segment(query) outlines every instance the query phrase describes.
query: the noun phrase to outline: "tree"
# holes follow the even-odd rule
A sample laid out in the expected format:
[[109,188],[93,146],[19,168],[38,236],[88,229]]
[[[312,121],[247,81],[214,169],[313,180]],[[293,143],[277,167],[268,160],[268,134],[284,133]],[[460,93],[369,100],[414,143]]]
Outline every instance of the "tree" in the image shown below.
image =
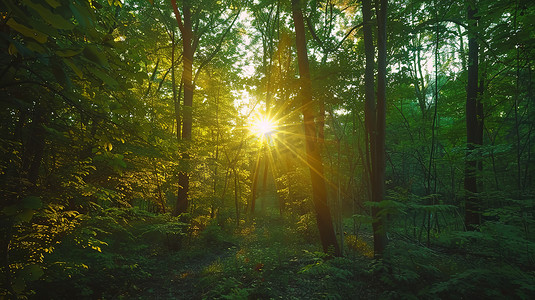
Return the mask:
[[[191,17],[191,5],[189,0],[183,1],[183,21],[175,0],[171,0],[175,16],[182,36],[183,52],[183,64],[182,83],[184,87],[183,121],[181,138],[186,143],[190,143],[192,136],[192,115],[193,93],[194,89],[193,82],[193,66],[194,50],[192,44],[193,33]],[[174,212],[174,215],[179,215],[187,211],[188,207],[189,177],[187,172],[190,156],[186,149],[182,156],[183,161],[185,165],[185,170],[180,171],[178,183],[179,184],[177,200]]]
[[306,161],[308,165],[310,173],[312,186],[312,194],[316,215],[317,223],[323,248],[326,253],[332,252],[335,256],[340,256],[340,251],[334,230],[330,210],[327,204],[327,193],[322,160],[316,138],[316,127],[314,119],[312,93],[312,89],[306,45],[306,41],[303,17],[299,0],[292,0],[292,13],[296,37],[296,43],[300,80],[300,87],[299,96],[302,102],[302,109],[304,126],[306,149]]
[[474,151],[477,144],[481,145],[482,139],[482,130],[478,129],[483,125],[480,123],[482,116],[479,107],[481,107],[481,100],[478,96],[478,59],[479,53],[478,40],[477,7],[475,2],[470,2],[467,8],[468,30],[469,37],[468,54],[468,74],[466,92],[466,135],[467,149],[465,165],[464,185],[465,193],[465,225],[467,229],[472,230],[480,223],[480,208],[477,202],[478,197],[477,180],[477,160]]
[[[387,37],[386,33],[387,11],[387,6],[388,0],[378,0],[378,6],[376,7],[377,23],[377,40],[378,54],[377,77],[377,131],[376,136],[377,140],[376,149],[375,187],[376,192],[373,201],[378,203],[384,199],[385,191],[385,140],[386,118],[386,84],[387,62]],[[372,217],[380,219],[373,224],[374,236],[374,250],[377,255],[382,255],[387,243],[385,223],[385,216],[379,216],[379,212],[377,209]]]
[[[261,35],[262,45],[262,72],[265,76],[262,87],[265,92],[265,113],[268,118],[272,117],[271,114],[273,106],[271,100],[274,88],[272,81],[274,81],[274,70],[275,32],[279,29],[280,7],[279,1],[271,3],[270,2],[264,3],[252,4],[252,8],[254,16],[255,27]],[[259,151],[256,162],[254,166],[251,190],[252,190],[250,205],[251,214],[255,212],[258,184],[258,179],[261,166],[261,160],[264,159],[263,170],[263,187],[265,192],[269,168],[268,151],[268,142],[262,137],[262,144],[261,148],[262,156]],[[266,203],[263,200],[262,204]]]
[[387,243],[384,220],[384,215],[380,215],[379,202],[383,201],[384,192],[385,154],[386,94],[386,26],[387,0],[379,0],[376,10],[377,18],[377,46],[378,50],[377,73],[377,103],[375,99],[374,74],[374,51],[371,24],[371,0],[364,0],[362,7],[363,20],[364,24],[363,29],[366,59],[365,82],[365,125],[370,145],[371,173],[371,192],[373,205],[372,208],[374,243],[374,251],[376,256],[381,256],[385,248]]
[[[212,61],[212,60],[221,49],[227,35],[235,23],[240,13],[240,9],[232,16],[228,16],[231,21],[229,26],[219,34],[219,39],[215,44],[214,48],[209,52],[201,62],[195,73],[193,71],[194,55],[199,46],[201,37],[213,23],[209,22],[205,23],[204,28],[200,28],[200,19],[203,14],[202,10],[206,9],[216,17],[209,20],[215,22],[227,8],[220,3],[205,5],[208,7],[203,7],[203,3],[197,3],[195,24],[193,24],[192,13],[192,1],[188,0],[184,0],[182,4],[182,10],[183,18],[178,8],[176,0],[171,0],[174,14],[180,31],[182,35],[183,55],[182,59],[183,65],[182,78],[181,82],[184,92],[182,111],[182,130],[181,139],[184,146],[181,150],[183,167],[178,176],[178,194],[175,208],[174,215],[179,215],[182,213],[187,212],[189,204],[189,195],[190,177],[188,173],[190,166],[190,155],[189,151],[192,141],[193,109],[193,99],[195,87],[195,81],[205,66]],[[194,33],[194,26],[196,30]]]

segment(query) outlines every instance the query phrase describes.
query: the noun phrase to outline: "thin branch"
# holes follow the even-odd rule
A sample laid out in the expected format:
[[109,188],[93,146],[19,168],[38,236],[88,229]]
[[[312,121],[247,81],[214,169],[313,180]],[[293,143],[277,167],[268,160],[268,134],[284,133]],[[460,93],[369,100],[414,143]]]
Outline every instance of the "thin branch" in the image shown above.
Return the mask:
[[344,37],[337,45],[334,49],[332,49],[333,51],[338,49],[341,45],[349,36],[353,31],[363,26],[364,24],[365,23],[361,22],[350,29]]
[[306,16],[305,19],[307,26],[311,34],[311,35],[315,41],[319,44],[321,48],[325,49],[323,42],[319,39],[315,31],[314,25],[313,27],[312,25],[309,16]]
[[195,85],[195,83],[201,71],[205,66],[211,62],[211,61],[221,49],[226,36],[234,25],[241,11],[241,7],[240,9],[236,14],[233,21],[232,22],[228,28],[224,31],[218,44],[214,50],[201,64],[197,70],[194,77],[193,81],[193,85]]
[[338,42],[336,46],[332,48],[328,49],[325,46],[325,45],[317,35],[315,31],[315,29],[312,25],[309,16],[305,17],[307,27],[313,38],[320,46],[324,51],[324,52],[328,53],[333,52],[340,48],[340,47],[345,40],[349,37],[354,30],[356,30],[364,25],[364,23],[362,22],[352,27],[345,35],[340,42]]

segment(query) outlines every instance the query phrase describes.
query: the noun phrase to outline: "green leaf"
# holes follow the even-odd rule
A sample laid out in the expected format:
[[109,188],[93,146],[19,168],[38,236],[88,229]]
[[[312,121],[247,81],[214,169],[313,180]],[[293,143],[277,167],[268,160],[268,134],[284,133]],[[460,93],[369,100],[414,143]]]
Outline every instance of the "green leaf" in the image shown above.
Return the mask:
[[19,222],[30,222],[35,212],[33,209],[25,209],[20,213],[15,216],[15,220]]
[[16,31],[27,37],[32,38],[38,42],[41,43],[46,43],[47,41],[48,36],[45,34],[36,30],[30,28],[24,25],[18,23],[12,18],[8,20],[6,24]]
[[125,168],[127,167],[126,163],[121,159],[115,159],[115,163],[119,165],[120,167]]
[[373,223],[373,218],[371,216],[365,215],[356,214],[352,216],[355,221],[363,223],[367,223],[369,224]]
[[134,73],[133,76],[137,83],[139,84],[143,84],[144,80],[146,80],[148,77],[146,73],[142,72],[136,72],[138,73]]
[[17,56],[18,52],[17,48],[13,43],[10,43],[9,47],[8,45],[8,52],[10,55]]
[[91,22],[91,17],[89,12],[83,7],[77,4],[73,3],[69,4],[69,7],[79,25],[83,28],[85,29]]
[[118,109],[113,109],[112,112],[119,115],[124,115],[128,114],[128,110],[123,108],[116,108]]
[[[6,7],[8,12],[10,12],[9,15],[13,15],[18,17],[19,21],[20,21],[22,17],[26,17],[26,13],[22,11],[20,5],[19,7],[18,2],[20,1],[16,0],[16,4],[15,2],[14,4],[12,0],[3,0],[2,3]],[[23,20],[26,21],[26,19]]]
[[72,57],[76,55],[77,55],[83,51],[83,49],[67,49],[63,50],[58,50],[55,52],[58,56],[63,57]]
[[26,44],[27,48],[32,51],[42,54],[44,54],[48,51],[38,43],[36,43],[32,41],[28,41]]
[[119,85],[119,83],[114,79],[107,74],[95,68],[89,68],[89,71],[94,75],[100,79],[106,84],[112,88],[117,88]]
[[41,267],[37,264],[32,264],[24,267],[24,269],[22,270],[20,275],[23,277],[26,282],[38,280],[43,274],[44,276],[44,272]]
[[16,205],[9,205],[11,206],[7,206],[2,209],[2,214],[6,215],[7,216],[12,216],[16,215],[19,211],[19,207]]
[[51,7],[56,8],[62,5],[57,1],[55,0],[46,0],[46,1]]
[[23,280],[22,276],[17,276],[13,281],[12,286],[13,290],[17,293],[21,293],[26,289],[26,285],[24,280]]
[[40,198],[36,196],[28,196],[22,200],[23,206],[25,208],[34,209],[38,209],[42,207],[42,202]]
[[83,55],[88,59],[92,61],[98,65],[103,67],[108,69],[109,65],[107,59],[103,53],[94,45],[87,45],[83,51]]
[[77,67],[71,59],[65,58],[63,60],[65,64],[71,68],[80,79],[84,78],[83,77],[83,74],[81,70]]
[[74,24],[69,21],[65,19],[61,16],[53,13],[49,10],[40,4],[36,4],[29,0],[24,0],[23,3],[37,12],[41,17],[44,20],[55,28],[57,29],[70,30],[74,28]]
[[11,55],[15,55],[20,54],[23,56],[29,56],[33,55],[32,50],[29,49],[25,46],[16,40],[11,40],[11,43],[8,49],[8,51]]

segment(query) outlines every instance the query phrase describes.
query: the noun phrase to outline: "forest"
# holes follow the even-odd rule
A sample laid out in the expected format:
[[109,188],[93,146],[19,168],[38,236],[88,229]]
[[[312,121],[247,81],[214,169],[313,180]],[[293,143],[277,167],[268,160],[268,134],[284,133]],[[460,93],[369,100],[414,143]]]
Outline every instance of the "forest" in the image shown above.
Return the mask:
[[535,96],[532,59],[535,55],[535,1],[525,0],[1,0],[0,15],[0,299],[535,299]]

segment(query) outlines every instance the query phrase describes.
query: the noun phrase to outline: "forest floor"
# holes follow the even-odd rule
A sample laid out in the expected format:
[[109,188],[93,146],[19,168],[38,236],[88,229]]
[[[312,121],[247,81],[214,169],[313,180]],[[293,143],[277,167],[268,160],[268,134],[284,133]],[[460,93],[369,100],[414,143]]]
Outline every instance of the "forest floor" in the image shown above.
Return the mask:
[[[36,298],[60,299],[65,298],[108,299],[314,299],[329,298],[348,299],[357,297],[363,299],[373,298],[376,293],[369,283],[372,279],[364,272],[372,259],[357,253],[350,254],[343,258],[330,258],[321,252],[316,231],[301,222],[295,223],[274,213],[259,213],[253,221],[244,222],[236,229],[235,225],[227,225],[228,231],[217,225],[209,225],[197,234],[190,234],[182,239],[182,246],[178,249],[169,249],[169,236],[141,234],[144,224],[131,222],[127,233],[120,230],[107,228],[94,229],[96,233],[107,232],[106,244],[96,251],[78,248],[66,241],[48,257],[49,267],[45,279],[35,286]],[[307,232],[313,233],[307,237]],[[54,273],[54,266],[58,267]]]
[[295,299],[354,298],[356,292],[360,293],[358,298],[373,298],[373,293],[366,289],[366,282],[353,276],[357,273],[354,269],[360,264],[369,264],[370,260],[361,256],[360,260],[345,258],[333,260],[324,255],[316,241],[307,241],[298,230],[285,219],[275,214],[264,214],[256,217],[254,222],[242,225],[231,233],[226,233],[216,226],[207,228],[191,245],[189,249],[180,254],[160,257],[150,270],[152,278],[140,286],[139,298],[176,299]]
[[410,299],[504,299],[529,299],[535,296],[534,271],[527,265],[500,258],[510,257],[493,250],[494,241],[480,232],[453,232],[447,240],[434,239],[434,244],[428,247],[409,237],[392,233],[389,242],[389,262],[372,259],[372,239],[370,229],[363,225],[358,236],[351,235],[352,219],[345,220],[345,257],[330,257],[321,251],[314,215],[306,214],[299,217],[281,216],[275,210],[257,213],[255,217],[236,226],[229,217],[203,221],[191,226],[167,215],[151,214],[139,209],[109,209],[92,216],[67,236],[51,251],[44,255],[44,275],[29,285],[29,299]]

